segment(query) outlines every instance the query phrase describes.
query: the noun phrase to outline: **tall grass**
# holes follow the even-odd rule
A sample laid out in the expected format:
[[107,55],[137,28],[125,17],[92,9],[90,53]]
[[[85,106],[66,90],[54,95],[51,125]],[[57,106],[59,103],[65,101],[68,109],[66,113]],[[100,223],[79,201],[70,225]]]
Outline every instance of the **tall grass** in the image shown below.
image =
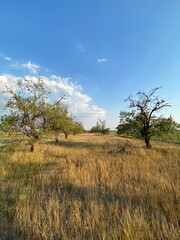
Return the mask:
[[14,152],[1,151],[0,156],[0,182],[1,186],[0,195],[0,239],[25,239],[34,240],[39,239],[56,240],[61,239],[65,240],[104,239],[114,240],[119,239],[131,240],[150,239],[160,239],[179,240],[180,204],[179,176],[180,156],[180,147],[170,144],[156,143],[152,150],[145,150],[142,142],[133,140],[126,140],[113,136],[96,136],[88,134],[69,138],[71,140],[61,141],[57,145],[50,140],[37,145],[34,153],[27,152],[23,147]]

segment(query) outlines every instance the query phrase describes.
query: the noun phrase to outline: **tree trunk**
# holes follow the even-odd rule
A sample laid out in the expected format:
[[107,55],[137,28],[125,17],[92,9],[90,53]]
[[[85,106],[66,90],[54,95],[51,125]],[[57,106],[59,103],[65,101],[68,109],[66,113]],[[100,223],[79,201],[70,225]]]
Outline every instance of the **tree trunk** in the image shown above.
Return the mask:
[[34,152],[34,144],[31,144],[31,146],[30,151],[33,152]]
[[66,140],[68,138],[68,134],[65,132],[64,131],[65,137]]
[[57,132],[55,132],[54,136],[55,134],[55,142],[58,143],[59,141],[59,133]]
[[145,137],[145,141],[146,147],[147,149],[151,149],[152,148],[151,141],[150,137]]

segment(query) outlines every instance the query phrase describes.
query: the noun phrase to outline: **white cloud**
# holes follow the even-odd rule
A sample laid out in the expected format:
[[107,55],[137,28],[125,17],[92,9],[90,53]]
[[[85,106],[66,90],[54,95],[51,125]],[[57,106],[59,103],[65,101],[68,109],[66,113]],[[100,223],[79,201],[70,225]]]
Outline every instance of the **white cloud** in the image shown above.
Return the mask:
[[[12,60],[12,58],[8,56],[4,56],[0,54],[0,58],[1,57],[12,64],[9,65],[9,67],[14,69],[17,70],[21,70],[23,68],[27,69],[30,73],[36,75],[38,72],[38,68],[39,70],[40,66],[36,64],[34,64],[30,61],[29,61],[26,63],[20,63],[22,62]],[[47,72],[50,70],[46,69]]]
[[7,85],[7,86],[11,85],[16,86],[17,80],[20,79],[12,75],[8,74],[3,74],[5,75],[0,75],[0,90],[1,90],[3,85]]
[[22,67],[27,69],[31,72],[29,73],[36,74],[37,74],[38,70],[40,67],[38,65],[31,63],[31,61],[26,62],[28,63],[22,64]]
[[97,59],[97,61],[98,63],[107,62],[107,59],[103,58],[101,58]]
[[[82,86],[77,83],[71,82],[73,81],[69,78],[63,78],[59,76],[53,75],[49,77],[47,77],[41,76],[44,81],[46,85],[50,90],[52,94],[51,95],[51,100],[55,101],[59,99],[64,95],[65,95],[65,100],[62,102],[69,107],[69,112],[73,114],[79,121],[83,122],[85,128],[89,128],[93,126],[96,121],[100,118],[105,118],[106,114],[105,110],[95,105],[91,105],[91,97],[83,93],[83,89]],[[1,75],[0,78],[0,83],[5,83],[6,85],[11,84],[15,89],[16,87],[16,82],[20,78],[12,75]],[[30,76],[25,76],[24,79],[34,79],[35,82],[38,78]],[[2,91],[4,87],[3,88],[3,84],[0,84],[0,91]]]
[[[0,75],[0,91],[1,95],[0,95],[1,97],[7,99],[5,98],[9,98],[10,95],[9,94],[7,91],[7,87],[10,87],[11,85],[11,89],[12,87],[15,91],[17,88],[17,82],[18,78],[12,75],[8,74],[3,74],[5,75]],[[1,108],[5,107],[3,105],[5,104],[3,104],[5,100],[0,100],[1,102]]]
[[92,126],[96,120],[100,118],[105,118],[106,114],[105,110],[97,106],[93,105],[91,105],[91,97],[87,95],[82,92],[83,90],[82,86],[76,83],[73,83],[70,78],[62,78],[54,75],[49,78],[44,78],[44,80],[46,84],[50,89],[55,100],[59,99],[62,95],[65,95],[65,99],[64,103],[69,106],[69,111],[74,115],[81,121],[84,122],[86,128],[92,127]]

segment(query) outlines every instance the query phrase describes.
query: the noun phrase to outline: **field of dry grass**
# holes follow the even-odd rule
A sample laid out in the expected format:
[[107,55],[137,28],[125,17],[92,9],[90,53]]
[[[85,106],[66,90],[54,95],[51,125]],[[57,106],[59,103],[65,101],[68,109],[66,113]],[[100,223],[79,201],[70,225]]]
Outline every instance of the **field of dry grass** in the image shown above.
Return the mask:
[[29,153],[26,147],[19,145],[17,149],[1,150],[0,156],[0,240],[14,239],[41,240],[86,240],[115,240],[119,239],[128,240],[155,240],[159,239],[166,240],[179,240],[180,208],[179,170],[180,166],[180,145],[160,143],[154,143],[153,150],[145,150],[143,142],[136,140],[128,140],[115,136],[99,136],[87,134],[77,136],[72,136],[67,140],[62,139],[58,144],[53,143],[53,139],[46,140],[42,143],[37,145],[34,153]]

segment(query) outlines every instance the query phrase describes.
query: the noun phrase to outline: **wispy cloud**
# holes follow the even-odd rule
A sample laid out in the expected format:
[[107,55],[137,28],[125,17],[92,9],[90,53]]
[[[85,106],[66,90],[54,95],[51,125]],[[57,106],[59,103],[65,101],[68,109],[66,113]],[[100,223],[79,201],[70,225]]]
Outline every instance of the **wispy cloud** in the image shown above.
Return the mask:
[[31,72],[29,73],[36,74],[38,73],[38,69],[41,67],[35,64],[31,63],[31,61],[27,61],[29,62],[22,64],[22,67],[27,69]]
[[11,68],[16,70],[20,70],[22,67],[20,63],[16,61],[11,61],[10,69]]
[[98,61],[96,62],[100,63],[107,62],[107,59],[105,58],[100,58],[96,60]]
[[11,61],[11,57],[4,57],[5,60],[10,61]]
[[0,58],[1,58],[7,61],[11,61],[12,60],[10,56],[4,56],[4,55],[0,53]]
[[20,70],[24,69],[28,70],[28,72],[35,75],[37,74],[40,67],[39,65],[35,64],[30,61],[26,62],[23,63],[22,61],[18,61],[14,60],[9,56],[4,56],[1,54],[0,53],[0,57],[10,63],[8,64],[10,65],[6,65],[6,67],[9,67],[11,69]]

